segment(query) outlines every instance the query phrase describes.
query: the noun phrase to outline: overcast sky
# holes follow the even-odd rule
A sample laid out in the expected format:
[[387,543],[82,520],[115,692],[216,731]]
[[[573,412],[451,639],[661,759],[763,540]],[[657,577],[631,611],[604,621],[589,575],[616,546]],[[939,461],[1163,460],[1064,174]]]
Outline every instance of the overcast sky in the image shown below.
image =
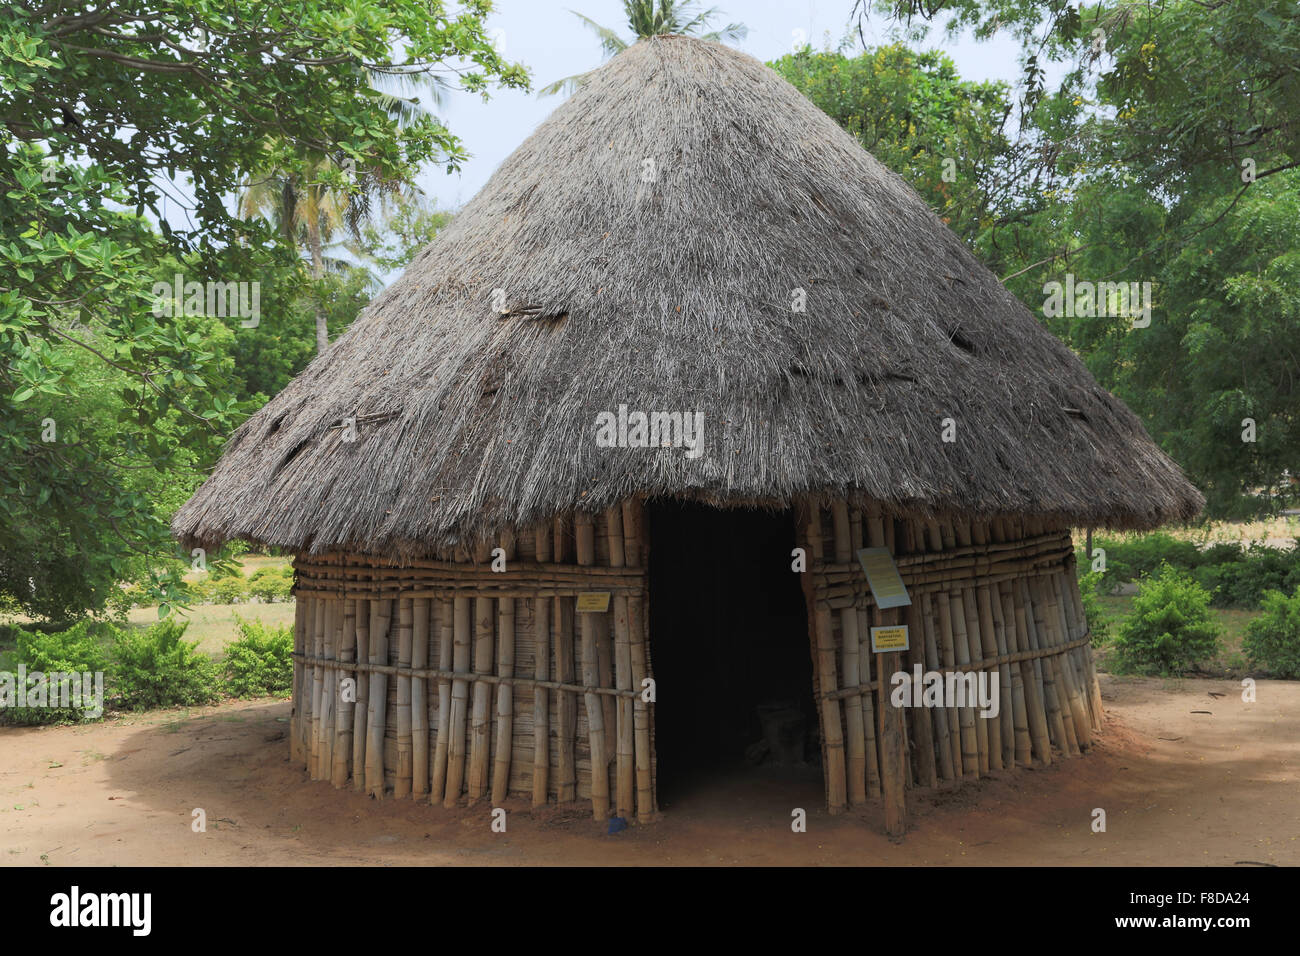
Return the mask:
[[[496,11],[487,22],[506,58],[529,69],[535,90],[561,78],[598,66],[603,60],[597,36],[569,11],[573,10],[630,38],[620,0],[495,0]],[[441,208],[457,209],[483,186],[494,170],[565,98],[561,95],[546,97],[512,90],[495,92],[486,104],[477,96],[453,92],[439,115],[472,155],[457,175],[430,169],[420,178],[420,185]],[[749,28],[748,38],[734,45],[765,63],[786,54],[799,42],[811,42],[815,48],[836,47],[848,28],[854,0],[711,0],[700,7],[718,6],[723,12],[714,27],[739,20]],[[1002,79],[1014,85],[1020,76],[1017,45],[1005,36],[981,43],[965,36],[953,42],[936,29],[922,46],[943,49],[954,61],[962,78],[973,80]],[[870,45],[889,41],[890,22],[875,16],[863,31]]]

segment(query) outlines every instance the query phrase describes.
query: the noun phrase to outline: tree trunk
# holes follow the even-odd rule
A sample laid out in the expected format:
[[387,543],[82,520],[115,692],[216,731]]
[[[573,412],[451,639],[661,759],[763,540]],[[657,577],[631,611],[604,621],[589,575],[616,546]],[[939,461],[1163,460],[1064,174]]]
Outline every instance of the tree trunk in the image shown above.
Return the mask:
[[[319,228],[316,223],[312,222],[308,224],[308,234],[312,264],[312,275],[316,289],[316,294],[320,295],[320,281],[324,273],[322,241]],[[315,324],[318,355],[328,348],[329,343],[326,314],[318,299],[315,314]]]

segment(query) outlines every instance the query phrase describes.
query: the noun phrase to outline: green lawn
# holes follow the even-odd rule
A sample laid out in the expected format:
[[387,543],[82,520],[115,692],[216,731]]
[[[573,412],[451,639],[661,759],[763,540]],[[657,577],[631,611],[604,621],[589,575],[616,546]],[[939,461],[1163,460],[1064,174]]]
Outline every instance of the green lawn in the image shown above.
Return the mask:
[[[250,577],[259,570],[270,567],[289,567],[293,558],[285,556],[250,555],[240,556],[236,561],[245,577]],[[200,576],[200,572],[192,572],[184,576],[187,581],[194,581]]]
[[[256,620],[272,626],[293,626],[296,605],[291,602],[269,604],[255,603],[228,605],[206,604],[193,606],[187,611],[173,611],[176,620],[189,623],[185,634],[186,640],[199,641],[199,650],[214,656],[221,656],[227,643],[239,637],[236,616],[248,620]],[[143,627],[158,622],[157,607],[133,608],[127,618],[132,625]]]
[[[294,601],[283,603],[197,604],[186,610],[173,610],[172,614],[176,620],[187,622],[186,639],[199,642],[199,650],[213,656],[221,656],[229,642],[239,637],[236,615],[244,619],[256,620],[271,626],[292,626],[295,613]],[[245,578],[265,567],[288,566],[292,558],[247,555],[237,559]],[[128,612],[128,622],[133,626],[146,627],[159,621],[157,606],[135,608]],[[0,642],[0,667],[8,666],[13,644]],[[20,615],[8,615],[0,619],[0,623],[28,624],[30,619]],[[198,575],[186,575],[191,580]]]

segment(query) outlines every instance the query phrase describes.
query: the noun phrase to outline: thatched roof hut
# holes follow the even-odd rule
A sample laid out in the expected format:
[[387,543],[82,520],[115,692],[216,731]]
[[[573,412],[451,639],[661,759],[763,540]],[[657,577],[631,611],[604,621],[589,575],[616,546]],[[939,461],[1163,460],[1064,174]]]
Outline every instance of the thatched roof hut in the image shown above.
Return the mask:
[[[1100,716],[1071,566],[1069,526],[1149,527],[1194,516],[1203,501],[1129,411],[978,262],[911,189],[772,71],[734,49],[690,38],[644,40],[613,59],[515,151],[449,226],[328,350],[235,433],[212,476],[174,518],[174,532],[192,547],[241,538],[298,552],[300,611],[295,750],[320,775],[447,800],[520,790],[540,801],[590,796],[598,809],[645,815],[654,809],[655,737],[668,705],[638,696],[660,647],[655,618],[657,550],[686,542],[683,558],[707,564],[706,524],[751,553],[775,534],[768,559],[788,569],[796,541],[810,561],[806,574],[786,574],[805,601],[799,639],[813,639],[815,696],[831,809],[910,776],[930,782],[1013,762],[1076,749]],[[1017,685],[998,721],[979,721],[963,752],[964,713],[888,708],[864,628],[906,613],[912,623],[912,656],[939,671],[972,663]],[[891,549],[914,600],[906,612],[880,608],[852,554],[873,543]],[[369,679],[371,726],[329,691],[345,672]],[[612,592],[609,613],[575,613],[578,594]],[[747,607],[743,574],[710,599]],[[680,604],[686,583],[665,572],[664,589]],[[765,627],[735,611],[729,626]],[[1006,725],[994,748],[984,725]],[[489,569],[497,545],[507,570]]]

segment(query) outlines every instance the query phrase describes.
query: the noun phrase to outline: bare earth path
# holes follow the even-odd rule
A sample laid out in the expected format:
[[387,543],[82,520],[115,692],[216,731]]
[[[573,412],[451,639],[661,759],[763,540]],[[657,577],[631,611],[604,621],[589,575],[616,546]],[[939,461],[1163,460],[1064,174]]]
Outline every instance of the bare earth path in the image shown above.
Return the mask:
[[[900,845],[885,839],[876,811],[832,817],[823,811],[819,777],[815,772],[794,780],[758,770],[703,785],[672,803],[660,822],[611,835],[578,808],[533,813],[523,801],[508,801],[508,833],[491,833],[488,805],[451,811],[409,801],[375,801],[307,779],[286,761],[288,702],[262,700],[182,712],[159,712],[82,728],[0,729],[0,862],[10,865],[630,864],[657,865],[775,864],[1300,865],[1300,683],[1260,681],[1255,704],[1242,703],[1240,686],[1223,680],[1119,681],[1102,677],[1109,722],[1097,751],[1046,770],[1007,772],[951,791],[909,793],[911,831]],[[808,809],[808,833],[791,833],[791,809]],[[1107,833],[1093,833],[1089,826],[1094,807],[1107,810]],[[193,809],[206,810],[207,833],[191,832]]]

